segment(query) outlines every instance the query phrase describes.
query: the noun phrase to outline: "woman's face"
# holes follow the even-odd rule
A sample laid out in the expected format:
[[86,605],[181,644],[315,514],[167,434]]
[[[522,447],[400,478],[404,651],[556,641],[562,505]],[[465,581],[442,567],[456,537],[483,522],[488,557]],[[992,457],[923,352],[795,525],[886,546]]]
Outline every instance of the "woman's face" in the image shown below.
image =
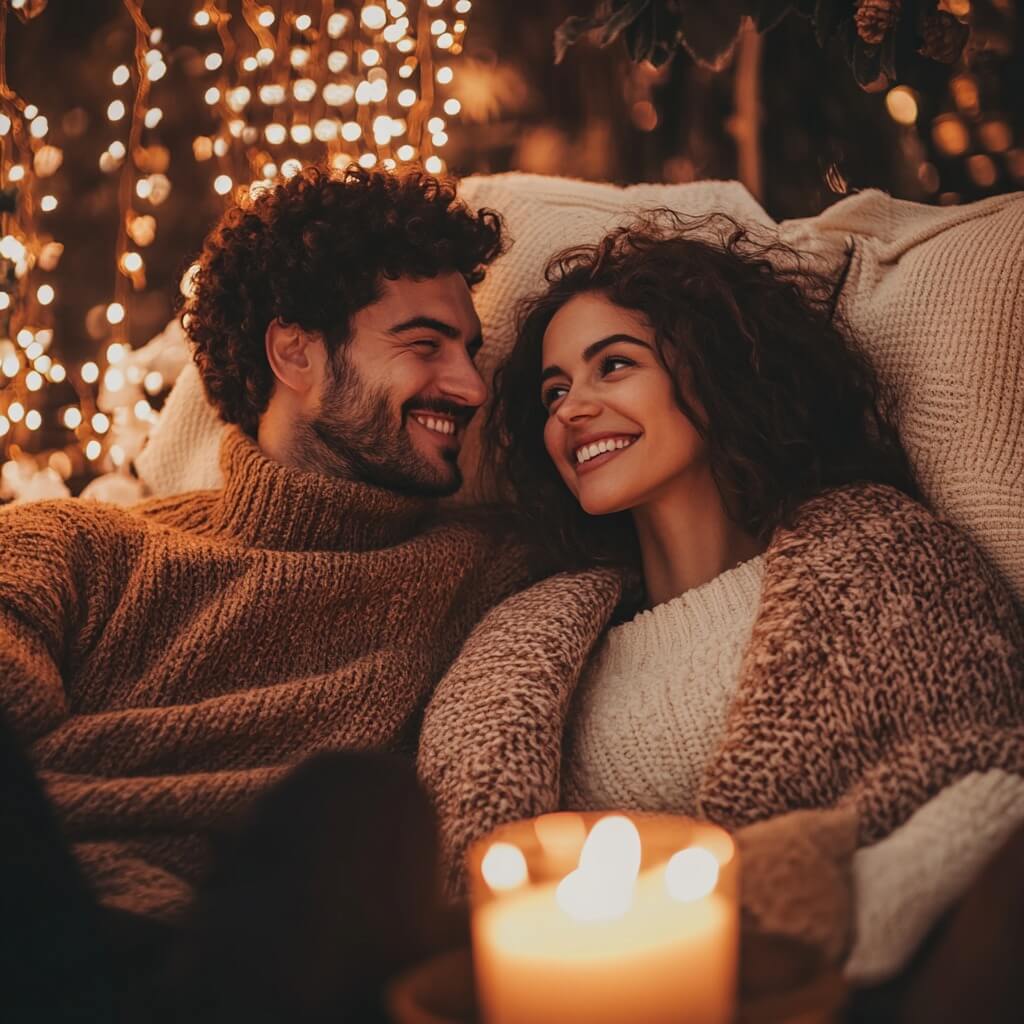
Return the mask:
[[687,477],[696,472],[707,473],[704,443],[675,400],[672,379],[656,352],[653,330],[640,313],[617,306],[600,293],[585,293],[572,298],[553,317],[543,337],[541,396],[548,413],[544,433],[545,447],[564,481],[588,514],[599,515],[638,508],[687,486]]

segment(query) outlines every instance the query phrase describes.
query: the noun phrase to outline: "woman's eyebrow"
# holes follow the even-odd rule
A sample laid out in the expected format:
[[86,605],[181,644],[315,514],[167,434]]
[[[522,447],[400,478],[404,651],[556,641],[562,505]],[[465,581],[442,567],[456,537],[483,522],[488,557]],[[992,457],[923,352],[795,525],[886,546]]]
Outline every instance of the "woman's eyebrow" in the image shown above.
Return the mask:
[[[583,360],[589,362],[607,347],[620,342],[637,345],[650,351],[652,347],[646,342],[629,334],[617,333],[595,341],[583,350]],[[558,365],[551,365],[542,370],[540,379],[541,383],[554,376],[564,375],[564,371]]]

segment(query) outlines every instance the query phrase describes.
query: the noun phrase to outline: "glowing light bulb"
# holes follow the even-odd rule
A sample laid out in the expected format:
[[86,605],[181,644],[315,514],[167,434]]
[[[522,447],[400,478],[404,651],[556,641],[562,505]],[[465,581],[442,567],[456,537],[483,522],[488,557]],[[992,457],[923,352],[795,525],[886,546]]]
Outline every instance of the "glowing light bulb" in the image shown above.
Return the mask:
[[4,136],[8,134],[11,128],[12,123],[10,119],[7,115],[0,114],[0,136]]
[[220,89],[215,86],[211,86],[206,91],[204,95],[205,102],[209,105],[215,105],[220,99],[221,94]]
[[306,31],[312,26],[312,20],[308,14],[302,14],[295,18],[295,26],[298,31]]
[[33,369],[26,374],[25,379],[25,385],[28,390],[32,392],[39,391],[43,385],[43,379],[40,373]]
[[445,101],[443,108],[446,114],[453,116],[457,115],[461,110],[461,103],[457,98],[451,97]]
[[229,193],[233,186],[233,180],[228,174],[221,174],[216,177],[213,184],[214,190],[221,195],[225,195]]
[[48,284],[43,284],[37,290],[37,300],[42,305],[48,305],[54,301],[55,293],[53,287]]
[[384,27],[387,21],[387,16],[385,10],[381,7],[375,4],[370,4],[363,8],[361,14],[361,21],[366,28],[372,31],[377,31]]
[[417,96],[416,91],[410,88],[407,88],[400,91],[397,96],[398,104],[404,107],[410,107],[415,104]]
[[81,366],[81,378],[87,383],[93,383],[98,379],[99,371],[97,364],[89,360]]
[[265,28],[271,26],[275,20],[275,13],[269,9],[265,9],[259,13],[257,20],[260,25]]
[[435,19],[430,26],[430,31],[432,35],[440,35],[447,30],[447,23],[442,19]]
[[48,122],[46,118],[40,115],[35,117],[31,122],[29,126],[30,135],[35,138],[43,138],[46,134],[48,130]]
[[124,321],[126,314],[124,306],[117,302],[110,303],[106,310],[106,318],[110,324],[115,325]]
[[400,159],[404,161],[411,161],[415,156],[415,151],[414,146],[407,144],[398,147],[397,154]]
[[310,142],[312,138],[312,128],[307,124],[294,124],[291,129],[291,137],[297,144],[304,145]]
[[41,414],[36,410],[30,410],[25,417],[25,425],[28,430],[33,431],[39,428],[42,422]]
[[109,144],[108,150],[112,157],[118,160],[123,159],[126,154],[126,149],[124,144],[119,140],[115,140]]
[[144,118],[145,127],[152,129],[156,127],[160,122],[163,116],[162,109],[158,107],[153,107],[146,111]]
[[204,64],[207,70],[214,71],[221,67],[223,60],[222,55],[218,52],[211,52],[205,57]]
[[338,12],[333,14],[328,18],[327,29],[328,35],[332,38],[338,38],[343,34],[347,27],[349,22],[349,18],[347,14]]
[[287,130],[283,124],[272,122],[265,127],[264,132],[266,138],[268,142],[274,145],[280,145],[287,139]]
[[126,84],[130,78],[130,71],[128,67],[122,64],[115,68],[112,74],[112,80],[114,85],[119,86]]
[[362,63],[368,67],[373,67],[380,63],[380,52],[373,48],[369,48],[364,50],[361,56]]
[[53,382],[58,383],[62,382],[66,377],[66,369],[59,363],[54,363],[51,368],[48,375]]
[[143,265],[143,260],[140,254],[136,252],[128,251],[123,254],[121,258],[121,265],[123,269],[129,273],[134,273],[142,269]]
[[106,433],[110,426],[110,420],[108,416],[101,412],[94,414],[91,420],[91,426],[95,432],[101,434]]
[[365,153],[360,156],[358,161],[359,165],[365,169],[369,169],[376,165],[377,159],[373,153]]
[[335,50],[330,52],[327,59],[328,68],[332,73],[337,74],[343,71],[348,63],[348,55],[342,51]]
[[273,61],[275,55],[273,49],[265,47],[257,51],[256,58],[259,65],[263,67],[269,66]]
[[293,96],[300,102],[307,102],[311,100],[315,97],[317,89],[316,83],[313,79],[303,78],[295,81],[292,86]]
[[437,81],[441,84],[449,84],[453,79],[453,72],[450,66],[443,66],[437,70],[436,77]]
[[151,65],[147,70],[147,78],[153,82],[158,81],[163,78],[167,70],[166,64],[161,60]]
[[441,173],[444,169],[444,164],[442,160],[434,154],[424,161],[424,166],[428,173],[435,174]]
[[341,128],[341,135],[344,140],[350,142],[357,140],[361,136],[362,132],[361,126],[356,122],[350,121],[344,123]]
[[293,177],[300,171],[302,166],[300,161],[295,158],[291,158],[284,161],[281,167],[281,172],[284,177],[289,179]]
[[16,423],[20,422],[24,418],[25,412],[24,406],[19,402],[15,401],[10,404],[7,411],[7,414],[11,422]]
[[211,20],[210,13],[204,9],[196,12],[193,18],[194,24],[200,27],[205,27],[209,25]]
[[304,67],[308,63],[310,56],[309,50],[304,48],[297,47],[292,49],[290,56],[290,61],[293,67],[298,68]]
[[55,196],[49,194],[42,197],[40,201],[40,208],[45,212],[50,212],[57,208],[58,204],[58,201]]
[[65,409],[63,416],[64,425],[69,429],[73,430],[80,426],[83,418],[80,408],[72,406]]
[[257,58],[253,56],[249,56],[244,59],[242,63],[243,70],[247,72],[253,72],[258,68],[259,64]]
[[451,48],[454,44],[454,37],[449,31],[439,36],[436,41],[438,48],[446,50]]
[[164,383],[163,375],[159,371],[153,370],[146,374],[143,382],[146,392],[151,395],[156,395],[163,389]]

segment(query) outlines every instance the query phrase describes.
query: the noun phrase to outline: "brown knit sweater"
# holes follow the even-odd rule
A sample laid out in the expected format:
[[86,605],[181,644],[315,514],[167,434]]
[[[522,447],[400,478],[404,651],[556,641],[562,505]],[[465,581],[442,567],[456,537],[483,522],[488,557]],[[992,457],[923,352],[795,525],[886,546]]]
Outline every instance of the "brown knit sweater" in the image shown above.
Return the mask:
[[[836,906],[849,906],[843,895],[809,893],[806,883],[823,887],[835,861],[886,835],[938,791],[970,772],[998,768],[1024,775],[1024,628],[1006,589],[968,538],[891,488],[852,485],[805,503],[791,528],[777,530],[766,552],[761,602],[722,744],[708,767],[697,796],[701,815],[724,825],[765,854],[746,857],[744,900],[774,928],[812,937],[838,958],[847,939]],[[502,822],[557,809],[560,799],[560,751],[574,686],[619,597],[620,581],[609,571],[553,576],[502,602],[477,627],[432,697],[421,733],[419,763],[441,816],[452,885],[456,889],[467,844]],[[791,851],[787,885],[779,850]]]
[[413,731],[428,695],[483,612],[521,582],[520,559],[466,514],[436,517],[432,502],[290,469],[270,461],[239,430],[229,430],[221,449],[226,488],[146,503],[127,510],[68,499],[0,510],[0,700],[36,763],[78,854],[107,902],[146,912],[172,914],[184,904],[204,858],[206,834],[243,806],[259,789],[305,756],[331,748],[413,748]]

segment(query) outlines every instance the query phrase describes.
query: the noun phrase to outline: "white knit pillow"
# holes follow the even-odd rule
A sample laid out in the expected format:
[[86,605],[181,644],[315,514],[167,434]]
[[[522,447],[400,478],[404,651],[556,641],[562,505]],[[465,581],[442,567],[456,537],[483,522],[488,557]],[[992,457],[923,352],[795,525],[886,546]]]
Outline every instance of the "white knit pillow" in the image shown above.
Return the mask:
[[[928,499],[938,511],[970,532],[1024,603],[1024,194],[1002,196],[961,207],[939,208],[896,200],[873,190],[846,199],[815,218],[786,222],[778,230],[796,248],[818,255],[826,272],[838,272],[851,239],[856,252],[843,293],[843,308],[883,378],[895,385],[900,400],[902,437]],[[496,262],[474,294],[486,341],[478,362],[488,380],[512,344],[512,320],[518,300],[541,287],[543,269],[550,255],[570,244],[592,241],[639,209],[660,204],[691,215],[723,210],[744,222],[772,230],[777,227],[739,182],[618,186],[514,173],[467,178],[459,192],[472,207],[491,207],[503,214],[513,246]],[[217,454],[221,425],[204,399],[196,370],[190,366],[179,378],[150,441],[135,462],[141,478],[155,495],[220,484]],[[478,415],[464,449],[465,499],[475,497]]]
[[[488,207],[501,212],[514,245],[494,264],[473,296],[482,323],[485,343],[477,362],[488,381],[512,344],[512,318],[519,299],[543,286],[543,269],[550,255],[570,244],[598,240],[610,227],[642,208],[662,205],[692,216],[721,210],[744,222],[774,229],[776,225],[739,182],[703,182],[679,185],[644,184],[624,188],[569,179],[512,173],[465,178],[459,185],[460,196],[473,208]],[[163,495],[199,488],[220,486],[218,451],[222,425],[205,399],[196,367],[190,365],[181,373],[143,452],[134,460],[137,471],[151,493]],[[468,482],[460,494],[466,501],[479,494],[475,485],[479,427],[484,417],[478,413],[462,456]]]
[[899,404],[901,437],[931,507],[969,533],[1007,580],[1019,602],[1024,603],[1024,193],[999,196],[961,207],[938,208],[897,200],[874,190],[849,197],[815,218],[781,224],[780,235],[797,249],[819,253],[829,270],[838,266],[850,241],[854,242],[854,256],[843,292],[843,309],[882,378],[895,388]]

